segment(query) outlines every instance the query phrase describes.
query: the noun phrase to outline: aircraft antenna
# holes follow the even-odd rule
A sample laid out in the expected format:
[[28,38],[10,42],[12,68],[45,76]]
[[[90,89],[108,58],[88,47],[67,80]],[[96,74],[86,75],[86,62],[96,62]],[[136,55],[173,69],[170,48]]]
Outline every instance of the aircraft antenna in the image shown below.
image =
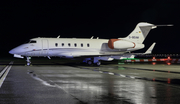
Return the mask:
[[60,38],[60,34],[59,36],[56,38]]
[[92,40],[94,36],[92,36],[91,38]]

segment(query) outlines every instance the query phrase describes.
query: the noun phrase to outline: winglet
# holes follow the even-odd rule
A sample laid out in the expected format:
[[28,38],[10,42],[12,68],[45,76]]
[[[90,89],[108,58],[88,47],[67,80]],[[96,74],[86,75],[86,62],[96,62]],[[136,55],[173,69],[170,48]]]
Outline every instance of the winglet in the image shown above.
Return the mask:
[[151,54],[152,51],[156,43],[154,42],[144,54]]

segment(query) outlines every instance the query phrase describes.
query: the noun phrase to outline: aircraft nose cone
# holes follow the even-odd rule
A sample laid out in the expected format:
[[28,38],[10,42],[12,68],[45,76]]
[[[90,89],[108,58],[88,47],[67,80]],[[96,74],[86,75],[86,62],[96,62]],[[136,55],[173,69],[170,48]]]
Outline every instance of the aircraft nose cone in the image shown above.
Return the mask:
[[[25,51],[24,47],[26,47],[28,46],[24,44],[22,45],[21,45],[10,50],[9,53],[12,54],[16,54],[23,53]],[[28,50],[26,50],[26,51],[27,51]]]
[[9,51],[10,54],[14,54],[15,53],[14,49],[13,49]]
[[19,47],[17,47],[12,49],[8,52],[11,54],[16,54],[20,52],[20,51]]

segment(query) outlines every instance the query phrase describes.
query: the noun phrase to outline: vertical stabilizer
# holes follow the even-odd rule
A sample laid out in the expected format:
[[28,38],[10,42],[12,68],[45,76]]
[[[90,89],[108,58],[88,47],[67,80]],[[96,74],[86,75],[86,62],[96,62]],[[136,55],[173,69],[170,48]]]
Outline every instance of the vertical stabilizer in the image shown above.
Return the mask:
[[150,30],[156,28],[156,26],[152,24],[144,22],[140,22],[142,23],[138,23],[134,30],[125,38],[120,38],[118,39],[123,39],[137,43],[141,43],[139,44],[143,43],[143,42],[148,34]]

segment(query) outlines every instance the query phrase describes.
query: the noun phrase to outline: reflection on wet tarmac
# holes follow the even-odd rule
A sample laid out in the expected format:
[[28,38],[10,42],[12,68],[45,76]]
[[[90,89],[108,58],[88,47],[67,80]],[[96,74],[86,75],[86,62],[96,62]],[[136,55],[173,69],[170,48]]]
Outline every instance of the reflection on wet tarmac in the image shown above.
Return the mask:
[[[64,65],[58,66],[38,66],[26,67],[26,69],[20,69],[23,67],[17,66],[12,67],[12,71],[10,74],[11,80],[15,77],[20,77],[20,75],[14,74],[14,77],[12,73],[20,72],[19,69],[23,70],[27,70],[28,75],[23,74],[27,79],[23,82],[31,85],[22,87],[24,88],[19,90],[26,90],[27,93],[31,93],[27,89],[33,88],[31,86],[36,86],[38,81],[38,88],[34,88],[36,92],[37,90],[36,96],[33,96],[33,99],[39,99],[41,93],[42,96],[41,91],[46,91],[42,94],[46,94],[45,99],[50,98],[56,98],[56,100],[61,99],[71,99],[71,101],[77,104],[81,103],[90,104],[165,104],[171,104],[178,103],[180,92],[179,85],[180,79],[180,75],[179,66],[155,64],[154,65],[150,64],[126,64],[118,65],[114,64],[112,65],[97,67],[79,66],[68,66]],[[52,88],[55,91],[61,91],[63,96],[59,95],[51,93]],[[22,82],[20,81],[13,82],[11,82],[13,86],[22,84]],[[32,79],[36,81],[31,84],[32,80],[30,81],[28,80]],[[26,98],[24,93],[24,95],[22,95],[22,99]],[[0,94],[5,93],[1,89]],[[37,103],[36,100],[30,102],[33,103]],[[51,90],[46,90],[47,88],[51,88]],[[0,96],[0,102],[3,97]],[[25,88],[29,86],[31,88]],[[21,78],[17,80],[22,80]],[[5,84],[9,85],[7,82]],[[14,87],[17,89],[19,87]],[[9,93],[6,95],[10,95]]]
[[[102,75],[96,74],[73,74],[75,75],[64,76],[63,74],[62,78],[60,74],[58,77],[58,80],[53,80],[52,78],[56,76],[57,78],[57,75],[54,76],[44,75],[42,76],[46,77],[48,76],[48,80],[49,79],[54,83],[55,83],[68,93],[74,96],[76,96],[76,98],[81,99],[82,102],[95,103],[124,103],[126,102],[127,104],[132,102],[138,104],[144,102],[142,98],[144,98],[146,95],[144,89],[144,84],[138,81],[125,81],[125,79],[118,80],[118,78],[114,78],[114,76],[105,75],[101,74]],[[94,79],[95,77],[95,81]]]
[[[91,67],[83,67],[79,68],[66,66],[59,68],[55,67],[51,67],[46,69],[36,70],[37,75],[41,78],[47,82],[55,83],[58,86],[55,86],[64,90],[69,94],[80,101],[84,103],[102,103],[102,104],[106,103],[111,104],[115,103],[136,104],[154,104],[158,103],[159,96],[165,96],[158,93],[164,93],[168,93],[165,97],[170,97],[169,103],[170,101],[171,103],[171,96],[169,96],[170,91],[168,90],[163,91],[165,92],[159,92],[163,90],[158,90],[160,89],[164,89],[163,87],[170,87],[167,89],[175,89],[167,85],[159,82],[163,82],[163,80],[158,80],[162,78],[152,78],[151,81],[158,81],[156,82],[150,82],[148,78],[140,76],[144,74],[144,73],[149,74],[153,74],[149,71],[136,70],[130,68],[119,66],[109,68],[101,67],[97,68]],[[169,80],[166,80],[167,83],[172,83],[172,79],[167,79]],[[154,74],[156,71],[151,70]],[[136,77],[132,76],[136,75]],[[137,73],[140,72],[141,71],[141,73]]]

